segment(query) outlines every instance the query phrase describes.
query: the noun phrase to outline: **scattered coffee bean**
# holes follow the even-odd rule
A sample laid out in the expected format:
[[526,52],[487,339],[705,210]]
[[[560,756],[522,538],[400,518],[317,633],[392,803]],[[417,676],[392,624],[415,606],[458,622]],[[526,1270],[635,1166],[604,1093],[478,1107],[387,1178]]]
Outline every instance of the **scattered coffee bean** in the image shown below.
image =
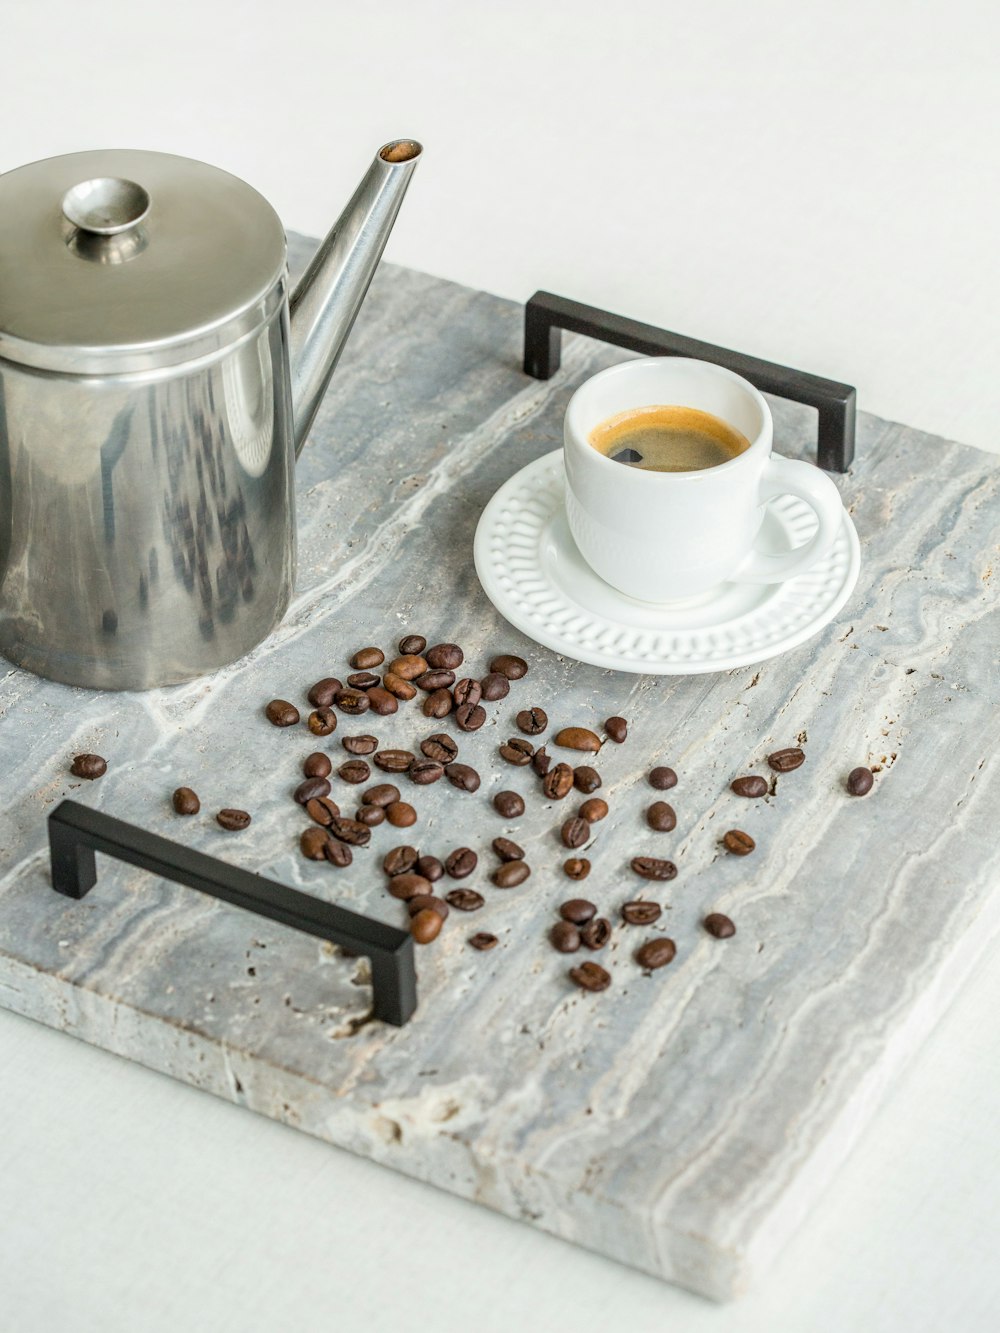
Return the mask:
[[805,753],[800,747],[788,747],[777,751],[767,756],[768,765],[777,773],[787,773],[800,767],[805,761]]
[[609,809],[607,802],[601,798],[593,797],[581,803],[579,811],[581,817],[591,823],[599,822],[607,816]]
[[427,944],[433,941],[440,933],[443,922],[442,917],[432,909],[425,909],[418,912],[410,921],[410,932],[415,942],[419,944]]
[[251,822],[251,816],[245,810],[230,808],[224,808],[217,813],[216,818],[217,823],[224,829],[228,831],[241,831],[247,828]]
[[500,889],[509,889],[521,884],[530,876],[530,868],[524,860],[507,861],[491,873],[491,880]]
[[371,778],[371,770],[369,765],[364,759],[356,758],[344,762],[338,769],[338,775],[345,781],[354,785],[366,782]]
[[523,860],[525,855],[523,849],[510,839],[503,837],[497,837],[492,840],[492,849],[502,862]]
[[421,752],[428,758],[446,765],[454,762],[458,755],[459,749],[456,741],[446,733],[438,733],[428,737],[420,743]]
[[573,768],[564,763],[558,763],[546,773],[542,783],[544,795],[551,800],[563,800],[573,788],[574,780]]
[[424,674],[428,669],[428,664],[425,658],[419,654],[403,654],[392,661],[389,665],[388,671],[404,680],[411,681]]
[[456,682],[452,691],[454,702],[458,708],[465,704],[475,705],[480,702],[482,695],[481,685],[478,680],[466,677]]
[[444,877],[445,868],[439,858],[429,855],[423,855],[418,858],[415,869],[417,873],[422,875],[432,883]]
[[708,933],[718,939],[724,939],[732,937],[736,932],[736,927],[729,917],[721,913],[710,913],[704,919],[703,924]]
[[645,856],[637,856],[632,859],[631,864],[632,870],[643,878],[655,881],[671,881],[677,876],[677,867],[672,861]]
[[341,711],[350,715],[359,715],[367,711],[370,707],[370,701],[365,691],[350,688],[346,688],[337,692],[334,698],[334,703]]
[[464,662],[464,653],[458,645],[451,643],[443,643],[432,646],[423,654],[430,666],[437,669],[454,670]]
[[369,670],[383,664],[385,660],[385,654],[376,647],[367,647],[358,651],[350,660],[350,665],[357,670]]
[[393,697],[405,701],[413,700],[417,693],[416,687],[408,681],[390,672],[386,672],[383,677],[382,685]]
[[419,858],[418,850],[408,845],[400,845],[387,852],[382,863],[383,869],[388,876],[393,877],[413,870]]
[[368,789],[362,795],[362,803],[381,807],[385,807],[401,799],[400,791],[395,785],[388,783],[379,783]]
[[560,836],[564,846],[574,850],[579,848],[587,842],[591,835],[591,827],[587,820],[575,815],[566,820],[561,827]]
[[337,729],[337,715],[331,707],[323,707],[313,711],[308,715],[307,724],[310,731],[316,736],[326,736],[332,734]]
[[379,685],[368,689],[367,693],[372,711],[381,716],[388,716],[394,714],[398,711],[398,700],[391,692]]
[[332,771],[332,763],[328,755],[322,752],[312,752],[303,763],[303,772],[306,777],[328,777]]
[[735,855],[744,856],[754,851],[756,845],[754,839],[748,834],[740,830],[733,830],[726,831],[722,840],[726,850]]
[[405,901],[419,895],[432,895],[432,884],[424,877],[411,871],[404,871],[391,877],[387,886],[388,890],[393,897]]
[[408,771],[408,778],[417,785],[429,785],[439,780],[444,774],[444,765],[439,762],[422,757],[414,760]]
[[446,689],[440,689],[431,692],[423,702],[422,709],[425,716],[440,720],[449,715],[452,709],[453,701],[451,693]]
[[548,725],[548,717],[545,711],[539,707],[528,708],[517,713],[516,721],[520,730],[527,735],[537,735],[544,731]]
[[293,797],[296,802],[304,806],[311,800],[328,796],[331,790],[331,785],[328,779],[317,777],[304,779],[294,790]]
[[537,748],[532,758],[531,763],[534,770],[539,777],[545,777],[549,770],[551,765],[551,758],[548,754],[545,745]]
[[484,906],[485,900],[481,894],[474,890],[467,888],[459,888],[449,891],[445,896],[445,900],[458,911],[469,912],[478,910]]
[[677,775],[672,768],[665,766],[660,766],[652,769],[648,778],[649,783],[655,790],[669,790],[677,784]]
[[460,847],[453,850],[447,857],[445,861],[445,868],[449,876],[456,879],[465,878],[475,870],[478,862],[477,853],[468,847]]
[[454,684],[455,680],[454,672],[447,670],[439,669],[425,672],[415,679],[414,683],[421,689],[429,693],[439,690],[447,689]]
[[449,906],[444,900],[433,895],[421,894],[407,901],[407,911],[411,917],[423,910],[435,911],[443,920],[447,919],[449,912]]
[[340,813],[339,805],[329,797],[318,797],[309,800],[305,806],[306,812],[315,823],[324,826],[329,826]]
[[507,820],[518,818],[524,813],[525,805],[523,798],[516,792],[507,790],[495,794],[493,798],[494,808],[501,817]]
[[609,739],[616,743],[621,744],[627,739],[628,727],[628,722],[622,717],[618,716],[614,716],[607,719],[604,724],[604,730]]
[[595,733],[587,729],[579,727],[568,727],[560,730],[554,738],[554,744],[564,748],[595,753],[601,749],[601,742]]
[[331,822],[329,826],[331,834],[337,839],[352,846],[367,846],[370,840],[371,833],[369,828],[358,821],[337,815]]
[[499,754],[508,762],[516,766],[525,766],[530,763],[535,750],[531,743],[519,737],[513,737],[499,746]]
[[621,912],[624,921],[629,924],[646,926],[652,924],[659,919],[662,914],[662,907],[657,903],[641,900],[633,900],[622,905]]
[[342,738],[341,743],[344,750],[353,755],[366,756],[371,754],[378,749],[378,739],[373,736],[364,734],[357,736],[346,736]]
[[187,816],[196,815],[200,810],[200,801],[196,793],[190,787],[179,787],[174,792],[172,798],[173,809],[178,815]]
[[874,783],[874,779],[871,769],[862,766],[852,770],[848,776],[846,784],[848,792],[853,796],[864,796],[870,792]]
[[376,752],[373,757],[374,765],[385,772],[400,773],[408,771],[414,761],[415,757],[410,751],[399,749],[384,749]]
[[478,951],[488,951],[494,948],[498,943],[498,939],[494,934],[487,932],[478,932],[469,938],[468,942],[470,946]]
[[398,643],[398,651],[401,655],[409,657],[422,655],[425,650],[427,642],[423,636],[417,635],[405,635]]
[[480,682],[483,699],[490,702],[498,701],[509,695],[509,681],[505,675],[495,672],[490,672],[482,678]]
[[558,909],[561,917],[565,920],[579,926],[584,925],[595,917],[597,912],[596,905],[590,901],[582,898],[575,898],[563,902]]
[[370,828],[378,826],[384,822],[386,817],[383,807],[372,805],[362,805],[355,813],[355,820]]
[[587,858],[572,857],[567,859],[563,865],[563,870],[567,877],[573,880],[578,881],[585,879],[590,874],[591,864]]
[[265,707],[265,713],[267,718],[274,726],[283,728],[295,725],[300,721],[300,712],[294,705],[287,701],[279,699],[273,699]]
[[769,783],[765,778],[755,775],[739,777],[731,782],[730,786],[733,793],[741,797],[755,799],[766,795],[769,790]]
[[510,680],[522,679],[528,673],[528,665],[525,660],[515,655],[502,654],[493,658],[488,666],[491,673],[498,673]]
[[380,679],[378,675],[369,671],[362,671],[351,674],[347,678],[347,685],[352,688],[366,691],[379,684]]
[[676,947],[673,940],[668,937],[662,936],[646,941],[635,951],[635,959],[643,968],[652,971],[663,967],[672,962],[676,955]]
[[457,788],[471,793],[477,791],[480,785],[480,777],[476,770],[466,764],[452,761],[445,766],[445,773],[449,781]]
[[329,677],[318,681],[308,690],[307,699],[314,708],[324,708],[332,705],[335,696],[344,686],[338,678]]
[[322,828],[312,827],[304,830],[300,837],[300,848],[302,853],[307,859],[319,861],[324,859],[326,845],[330,840],[328,833]]
[[595,951],[604,948],[610,940],[612,932],[611,922],[606,918],[600,917],[594,917],[580,928],[581,941],[587,947]]
[[676,815],[672,806],[663,801],[657,801],[650,805],[646,812],[646,821],[650,828],[658,832],[672,832],[676,827]]
[[600,788],[602,784],[600,776],[595,769],[589,766],[579,766],[574,769],[573,784],[575,788],[588,795]]
[[558,951],[564,953],[578,952],[581,942],[580,933],[576,925],[567,920],[559,920],[551,929],[549,938],[554,948]]
[[470,732],[480,729],[486,721],[487,716],[483,707],[478,704],[464,703],[456,709],[456,723],[461,731]]
[[392,803],[385,808],[387,820],[395,827],[410,827],[417,821],[416,810],[408,803],[399,801]]
[[570,969],[569,975],[578,987],[590,992],[600,992],[608,988],[611,982],[611,975],[600,965],[588,960],[577,966]]
[[332,865],[339,868],[344,868],[352,864],[353,854],[349,845],[329,837],[324,847],[324,858]]

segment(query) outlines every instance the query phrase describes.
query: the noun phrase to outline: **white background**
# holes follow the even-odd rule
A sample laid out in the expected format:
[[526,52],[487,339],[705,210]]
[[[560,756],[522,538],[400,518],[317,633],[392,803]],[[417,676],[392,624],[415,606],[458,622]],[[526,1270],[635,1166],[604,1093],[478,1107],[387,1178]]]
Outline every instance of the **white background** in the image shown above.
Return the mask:
[[[392,136],[418,136],[427,148],[388,252],[391,259],[520,299],[541,286],[713,341],[858,384],[862,409],[999,451],[1000,273],[996,252],[1000,118],[997,6],[990,3],[811,3],[807,0],[476,4],[176,1],[164,5],[0,2],[0,171],[54,153],[104,146],[142,146],[202,157],[246,177],[272,199],[289,227],[318,233],[330,222],[378,145]],[[969,986],[795,1242],[755,1294],[719,1309],[10,1016],[0,1016],[0,1328],[13,1330],[296,1329],[558,1330],[575,1326],[725,1333],[995,1331],[1000,1303],[1000,1076],[1000,972],[993,964]]]

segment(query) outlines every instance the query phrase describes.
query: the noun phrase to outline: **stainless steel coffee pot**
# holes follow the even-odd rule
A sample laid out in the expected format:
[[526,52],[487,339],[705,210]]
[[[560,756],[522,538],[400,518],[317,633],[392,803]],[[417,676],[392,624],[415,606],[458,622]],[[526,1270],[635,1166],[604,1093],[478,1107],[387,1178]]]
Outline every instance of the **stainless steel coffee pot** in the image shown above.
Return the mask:
[[163,153],[125,150],[86,152],[39,161],[0,176],[0,652],[19,666],[68,684],[113,689],[140,689],[182,682],[233,662],[257,645],[279,622],[289,602],[295,573],[294,465],[368,287],[422,148],[414,140],[400,140],[383,146],[289,300],[284,231],[271,205],[246,182],[207,164]]

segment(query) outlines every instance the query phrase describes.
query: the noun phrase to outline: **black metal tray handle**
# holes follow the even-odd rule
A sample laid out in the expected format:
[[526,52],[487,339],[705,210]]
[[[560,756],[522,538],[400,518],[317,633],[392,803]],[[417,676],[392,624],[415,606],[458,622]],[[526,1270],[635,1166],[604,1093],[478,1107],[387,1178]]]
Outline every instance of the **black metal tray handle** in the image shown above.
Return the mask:
[[818,409],[817,464],[827,471],[847,472],[855,455],[856,390],[851,386],[794,370],[620,316],[540,290],[527,303],[525,311],[524,371],[537,379],[547,380],[560,368],[561,330],[588,336],[644,355],[689,357],[721,365],[741,375],[761,391]]
[[71,898],[81,899],[97,881],[95,851],[137,866],[160,877],[186,885],[212,897],[369,957],[373,984],[373,1017],[400,1027],[413,1015],[417,1002],[413,939],[408,932],[340,907],[328,904],[273,880],[266,879],[67,799],[47,817],[53,889]]

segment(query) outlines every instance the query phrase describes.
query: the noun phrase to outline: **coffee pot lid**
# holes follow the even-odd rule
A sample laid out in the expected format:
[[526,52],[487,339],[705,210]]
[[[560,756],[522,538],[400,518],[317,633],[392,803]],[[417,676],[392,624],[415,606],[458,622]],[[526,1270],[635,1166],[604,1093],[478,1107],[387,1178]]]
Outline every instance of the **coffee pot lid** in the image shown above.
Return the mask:
[[0,357],[45,369],[86,374],[149,370],[179,363],[223,348],[259,325],[283,294],[277,286],[285,268],[285,236],[278,216],[263,196],[241,179],[205,163],[170,154],[138,150],[98,150],[45,159],[0,175]]

